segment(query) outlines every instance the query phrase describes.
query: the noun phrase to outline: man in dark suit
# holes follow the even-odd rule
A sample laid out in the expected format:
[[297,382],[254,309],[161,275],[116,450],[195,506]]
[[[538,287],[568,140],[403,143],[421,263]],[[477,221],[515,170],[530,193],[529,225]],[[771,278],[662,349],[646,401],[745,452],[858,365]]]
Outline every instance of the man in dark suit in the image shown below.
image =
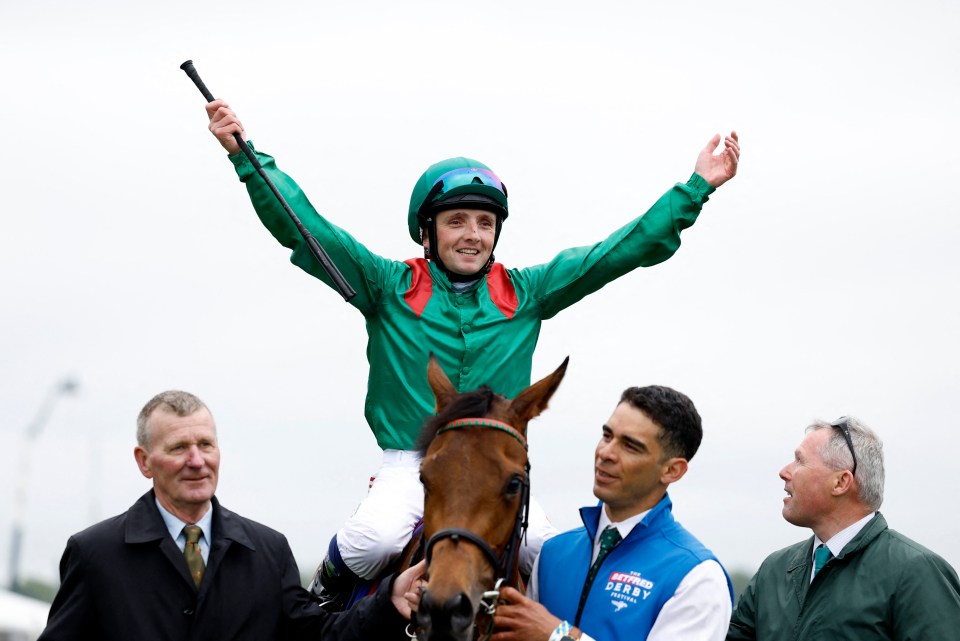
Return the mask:
[[300,583],[299,572],[284,535],[225,509],[215,498],[220,458],[215,422],[209,410],[195,395],[172,390],[155,396],[138,416],[135,458],[142,473],[154,486],[125,513],[92,526],[70,538],[60,564],[61,584],[40,641],[98,640],[177,641],[257,640],[308,638],[320,641],[361,641],[399,636],[411,611],[407,597],[423,568],[418,566],[381,585],[378,591],[346,613],[328,614],[312,601]]

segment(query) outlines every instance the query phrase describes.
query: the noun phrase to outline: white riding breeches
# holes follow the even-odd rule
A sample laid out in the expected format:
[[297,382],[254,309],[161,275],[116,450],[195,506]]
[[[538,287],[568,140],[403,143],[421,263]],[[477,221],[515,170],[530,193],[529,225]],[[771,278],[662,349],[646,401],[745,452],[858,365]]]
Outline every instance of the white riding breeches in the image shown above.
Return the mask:
[[423,512],[423,488],[419,478],[421,458],[417,452],[398,450],[384,450],[381,466],[373,478],[367,495],[337,533],[337,542],[342,559],[349,569],[362,578],[367,579],[375,578],[404,548]]
[[[421,458],[417,452],[385,449],[381,466],[374,476],[367,496],[363,499],[354,513],[337,533],[337,542],[342,559],[349,569],[365,580],[376,577],[399,555],[411,537],[413,529],[423,514],[423,488],[419,479]],[[557,533],[541,506],[531,497],[529,513],[529,524],[526,541],[521,547],[519,563],[522,572],[530,574],[543,542]]]

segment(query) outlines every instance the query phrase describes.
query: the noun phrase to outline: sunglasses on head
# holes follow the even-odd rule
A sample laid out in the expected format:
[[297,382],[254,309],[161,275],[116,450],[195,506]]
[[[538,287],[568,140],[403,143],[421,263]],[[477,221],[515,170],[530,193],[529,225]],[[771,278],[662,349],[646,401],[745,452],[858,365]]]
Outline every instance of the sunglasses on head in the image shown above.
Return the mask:
[[853,459],[852,475],[855,476],[857,467],[857,460],[853,445],[852,439],[850,433],[848,418],[846,417],[842,417],[829,424],[833,427],[839,429],[843,436]]

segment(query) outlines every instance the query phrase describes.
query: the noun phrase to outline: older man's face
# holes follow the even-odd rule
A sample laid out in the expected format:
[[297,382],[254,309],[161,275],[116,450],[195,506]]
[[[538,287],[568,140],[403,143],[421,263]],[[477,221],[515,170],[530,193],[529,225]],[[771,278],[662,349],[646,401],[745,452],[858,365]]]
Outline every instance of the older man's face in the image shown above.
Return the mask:
[[808,433],[796,450],[794,460],[785,466],[780,472],[780,476],[784,481],[787,495],[784,499],[782,512],[784,519],[795,525],[814,529],[829,513],[832,506],[832,490],[835,486],[835,476],[841,473],[828,467],[824,462],[819,451],[831,436],[831,429],[819,429]]
[[214,420],[207,409],[202,409],[188,416],[180,417],[160,406],[149,417],[147,423],[148,448],[139,447],[135,448],[135,457],[144,476],[153,479],[154,491],[161,505],[175,515],[188,522],[192,522],[189,517],[203,514],[215,492],[217,486],[220,457]]

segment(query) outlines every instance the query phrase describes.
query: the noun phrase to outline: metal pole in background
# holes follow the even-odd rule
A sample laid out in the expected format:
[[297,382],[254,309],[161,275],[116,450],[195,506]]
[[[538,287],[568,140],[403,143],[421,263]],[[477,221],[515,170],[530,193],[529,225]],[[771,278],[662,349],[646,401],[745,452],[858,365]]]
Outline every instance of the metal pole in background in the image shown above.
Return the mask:
[[29,480],[30,460],[32,445],[48,421],[56,403],[61,397],[74,394],[80,385],[74,379],[67,377],[55,385],[46,395],[34,419],[28,426],[25,432],[24,450],[20,458],[20,469],[16,481],[17,485],[15,495],[11,548],[9,589],[13,592],[19,592],[21,585],[19,573],[26,506],[27,489]]

